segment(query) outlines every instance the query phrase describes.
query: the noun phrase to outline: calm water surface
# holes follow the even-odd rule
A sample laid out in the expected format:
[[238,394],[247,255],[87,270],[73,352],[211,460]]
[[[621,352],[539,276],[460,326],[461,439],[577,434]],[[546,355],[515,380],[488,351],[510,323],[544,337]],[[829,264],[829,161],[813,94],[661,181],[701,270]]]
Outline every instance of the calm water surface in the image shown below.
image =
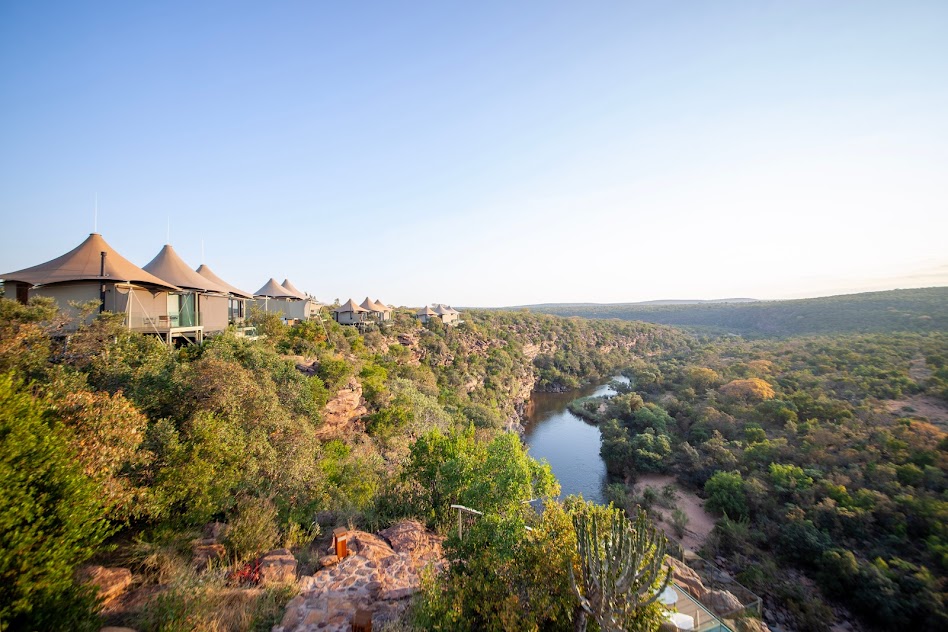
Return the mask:
[[[534,393],[527,408],[524,440],[534,458],[547,460],[561,486],[563,495],[582,494],[585,499],[601,503],[604,497],[603,490],[607,470],[599,454],[600,444],[600,433],[598,427],[588,423],[566,409],[569,402],[580,397],[616,394],[613,389],[605,385],[592,386],[563,393]],[[625,377],[614,378],[625,382]]]

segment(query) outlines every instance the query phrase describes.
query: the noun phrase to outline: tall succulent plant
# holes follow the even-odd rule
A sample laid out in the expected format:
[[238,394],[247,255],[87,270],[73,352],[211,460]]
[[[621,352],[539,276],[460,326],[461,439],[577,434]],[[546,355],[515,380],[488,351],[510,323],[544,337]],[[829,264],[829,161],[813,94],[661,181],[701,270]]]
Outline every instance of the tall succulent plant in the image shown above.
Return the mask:
[[595,619],[603,632],[617,632],[641,628],[640,624],[646,607],[655,602],[671,579],[671,568],[663,569],[666,541],[665,536],[652,527],[645,513],[640,511],[634,523],[630,523],[621,510],[610,506],[607,510],[581,508],[573,514],[573,524],[576,532],[580,574],[578,579],[571,564],[570,571],[571,582],[579,603],[574,620],[574,629],[581,632],[586,629],[587,616]]

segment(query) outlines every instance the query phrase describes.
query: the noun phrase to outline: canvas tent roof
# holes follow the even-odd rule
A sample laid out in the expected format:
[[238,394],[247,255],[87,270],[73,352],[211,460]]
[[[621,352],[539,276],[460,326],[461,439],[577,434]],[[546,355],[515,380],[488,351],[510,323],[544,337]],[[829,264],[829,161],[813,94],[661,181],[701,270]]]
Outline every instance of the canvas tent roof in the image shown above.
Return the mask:
[[377,302],[372,300],[367,296],[366,299],[361,303],[361,307],[368,311],[380,312],[384,312],[389,311],[387,307]]
[[[155,286],[172,290],[180,289],[171,283],[134,265],[116,251],[97,233],[92,233],[79,246],[57,258],[35,266],[6,274],[0,275],[3,280],[28,283],[35,286],[78,281],[91,281],[127,282]],[[104,266],[101,253],[105,253]]]
[[448,306],[441,304],[436,304],[434,308],[434,312],[439,315],[454,314],[460,313]]
[[227,290],[231,294],[244,298],[253,298],[253,295],[227,283],[219,277],[205,264],[201,264],[197,269],[196,272],[202,276],[214,282]]
[[296,295],[291,293],[277,282],[273,277],[256,292],[254,293],[255,297],[281,298],[299,299]]
[[159,252],[143,269],[182,288],[227,294],[228,290],[191,269],[175,251],[170,244],[166,244]]
[[391,307],[388,306],[380,301],[376,299],[375,304],[383,310],[381,311],[393,311]]
[[304,300],[308,298],[305,293],[304,293],[297,288],[287,279],[285,279],[281,286],[288,291],[296,296],[296,297]]
[[428,306],[426,306],[417,311],[416,315],[422,315],[433,316],[438,314]]
[[333,310],[336,313],[352,312],[357,313],[362,312],[366,312],[371,311],[361,307],[355,303],[353,299],[350,298],[348,301],[339,307]]

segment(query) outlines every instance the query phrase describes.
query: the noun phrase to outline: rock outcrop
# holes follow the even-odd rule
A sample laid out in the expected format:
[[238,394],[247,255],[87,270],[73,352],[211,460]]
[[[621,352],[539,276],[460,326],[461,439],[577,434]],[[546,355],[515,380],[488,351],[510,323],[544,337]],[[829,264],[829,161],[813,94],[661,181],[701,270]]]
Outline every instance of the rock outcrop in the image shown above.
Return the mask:
[[422,570],[428,566],[440,571],[445,565],[442,548],[442,538],[429,532],[417,521],[403,521],[376,535],[359,531],[349,531],[347,541],[349,555],[335,563],[300,579],[300,594],[288,603],[282,622],[274,628],[274,632],[301,632],[310,630],[345,631],[350,629],[352,617],[359,608],[371,611],[376,624],[396,618],[407,605],[409,596],[418,590]]
[[[728,590],[708,588],[699,574],[685,563],[670,557],[666,557],[666,562],[671,566],[673,574],[672,578],[677,587],[683,590],[723,619],[724,623],[731,629],[740,632],[771,632],[766,624],[753,616],[746,616],[744,612],[744,605],[738,597]],[[715,576],[715,581],[730,581],[730,577],[724,573],[718,572]]]
[[292,583],[296,581],[297,561],[289,550],[281,548],[273,550],[267,553],[261,558],[260,565],[260,581],[261,585],[265,586],[284,583]]
[[344,435],[349,433],[364,432],[364,427],[359,420],[368,412],[362,401],[363,390],[361,384],[353,377],[345,387],[338,392],[325,406],[322,413],[323,422],[317,432],[317,436],[322,439]]
[[227,534],[228,524],[217,522],[213,522],[204,526],[201,539],[192,541],[192,565],[199,573],[205,570],[212,564],[226,557],[226,549],[219,541]]

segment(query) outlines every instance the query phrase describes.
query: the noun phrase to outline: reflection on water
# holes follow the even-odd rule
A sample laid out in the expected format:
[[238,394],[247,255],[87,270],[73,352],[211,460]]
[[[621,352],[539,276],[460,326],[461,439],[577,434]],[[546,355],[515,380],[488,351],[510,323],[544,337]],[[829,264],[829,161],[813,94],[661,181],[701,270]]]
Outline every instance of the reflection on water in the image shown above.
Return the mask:
[[592,386],[563,393],[534,393],[527,407],[524,440],[534,458],[547,460],[561,486],[563,496],[581,493],[585,499],[601,503],[604,497],[603,490],[606,468],[599,454],[600,444],[600,433],[598,427],[586,422],[569,411],[567,406],[571,401],[580,397],[610,395],[616,392],[605,384],[598,386]]

